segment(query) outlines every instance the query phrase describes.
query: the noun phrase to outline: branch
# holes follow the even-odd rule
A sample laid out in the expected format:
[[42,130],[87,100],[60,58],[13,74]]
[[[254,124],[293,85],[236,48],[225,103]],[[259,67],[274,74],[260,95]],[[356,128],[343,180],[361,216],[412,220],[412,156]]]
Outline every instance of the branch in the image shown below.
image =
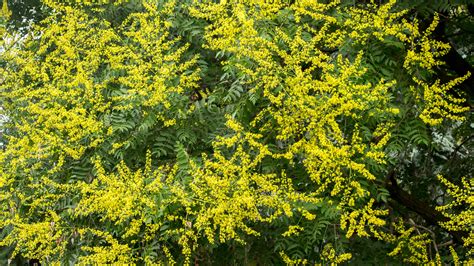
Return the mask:
[[[433,231],[428,228],[421,225],[416,224],[413,220],[413,219],[410,218],[409,221],[415,228],[420,228],[430,233],[430,234],[432,238],[434,248],[437,254],[439,254],[438,246],[436,242],[436,235]],[[419,234],[421,234],[418,229],[415,230],[417,230]]]
[[[416,198],[399,187],[396,180],[395,175],[395,171],[392,170],[389,174],[388,177],[389,182],[385,185],[390,194],[391,198],[408,209],[416,213],[426,220],[431,225],[439,226],[439,223],[449,221],[443,214],[432,207],[426,203]],[[465,232],[459,231],[447,231],[453,238],[457,243],[462,244],[463,242],[462,238],[465,236]]]
[[[442,57],[442,59],[450,69],[454,71],[457,75],[462,76],[466,75],[469,71],[472,75],[460,85],[458,87],[464,91],[468,95],[470,99],[474,99],[474,93],[472,88],[474,88],[474,70],[473,66],[460,55],[454,47],[453,43],[449,40],[446,34],[446,23],[449,17],[449,14],[440,13],[440,15],[444,15],[445,18],[440,20],[438,26],[433,33],[433,36],[438,40],[451,45],[451,48],[447,54]],[[463,34],[471,34],[469,33],[465,33],[465,30]]]

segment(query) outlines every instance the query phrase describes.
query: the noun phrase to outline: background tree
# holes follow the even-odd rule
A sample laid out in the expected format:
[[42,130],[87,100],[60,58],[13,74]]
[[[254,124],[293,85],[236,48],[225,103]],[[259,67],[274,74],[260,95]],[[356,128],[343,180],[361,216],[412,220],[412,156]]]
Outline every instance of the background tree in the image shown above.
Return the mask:
[[32,259],[47,263],[106,263],[253,264],[356,263],[373,264],[388,263],[439,264],[472,260],[472,130],[472,6],[464,1],[417,1],[188,1],[75,1],[66,4],[61,1],[14,1],[3,8],[0,101],[5,121],[2,125],[0,236],[4,259]]

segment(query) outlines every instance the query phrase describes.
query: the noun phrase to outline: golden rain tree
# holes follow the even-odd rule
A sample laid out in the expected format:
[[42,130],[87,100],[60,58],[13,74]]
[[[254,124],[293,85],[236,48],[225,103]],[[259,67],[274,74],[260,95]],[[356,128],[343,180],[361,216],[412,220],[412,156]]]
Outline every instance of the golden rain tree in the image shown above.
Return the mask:
[[[460,56],[451,43],[458,41],[458,47],[468,50],[470,46],[445,35],[462,30],[458,22],[472,11],[472,5],[461,2],[429,9],[421,4],[391,1],[222,0],[218,1],[173,0],[125,1],[41,1],[41,19],[32,18],[28,27],[20,27],[14,18],[16,9],[3,0],[0,59],[1,152],[0,157],[0,260],[22,264],[27,260],[48,264],[273,264],[406,263],[415,264],[472,263],[474,218],[471,167],[457,167],[472,160],[472,143],[470,55]],[[452,63],[460,58],[465,65]]]

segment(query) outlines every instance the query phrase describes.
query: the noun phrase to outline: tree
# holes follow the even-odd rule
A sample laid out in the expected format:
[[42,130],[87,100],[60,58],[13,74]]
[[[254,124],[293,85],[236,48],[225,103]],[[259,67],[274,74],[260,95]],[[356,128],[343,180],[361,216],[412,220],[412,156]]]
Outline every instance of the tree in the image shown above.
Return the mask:
[[448,35],[465,31],[457,21],[463,17],[472,24],[470,4],[460,2],[437,8],[438,13],[415,1],[406,2],[342,1],[111,1],[73,1],[43,1],[44,19],[20,35],[17,22],[3,23],[4,41],[1,54],[0,104],[6,119],[2,127],[0,218],[0,245],[5,247],[4,256],[17,260],[34,259],[44,263],[229,264],[323,264],[348,262],[433,264],[472,262],[473,234],[472,167],[465,163],[472,160],[470,44],[460,41],[456,51],[448,44],[459,39]]

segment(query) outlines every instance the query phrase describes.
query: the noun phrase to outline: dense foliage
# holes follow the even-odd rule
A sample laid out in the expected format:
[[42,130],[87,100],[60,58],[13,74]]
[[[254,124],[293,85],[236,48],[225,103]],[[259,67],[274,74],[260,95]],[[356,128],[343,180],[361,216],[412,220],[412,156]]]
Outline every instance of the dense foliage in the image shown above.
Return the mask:
[[1,19],[0,78],[1,135],[0,172],[0,260],[21,264],[31,259],[45,264],[102,263],[135,264],[317,264],[362,263],[366,265],[472,263],[474,252],[474,202],[472,116],[472,57],[473,7],[462,1],[380,1],[246,0],[196,1],[192,0],[118,1],[15,1],[10,5],[4,0]]

